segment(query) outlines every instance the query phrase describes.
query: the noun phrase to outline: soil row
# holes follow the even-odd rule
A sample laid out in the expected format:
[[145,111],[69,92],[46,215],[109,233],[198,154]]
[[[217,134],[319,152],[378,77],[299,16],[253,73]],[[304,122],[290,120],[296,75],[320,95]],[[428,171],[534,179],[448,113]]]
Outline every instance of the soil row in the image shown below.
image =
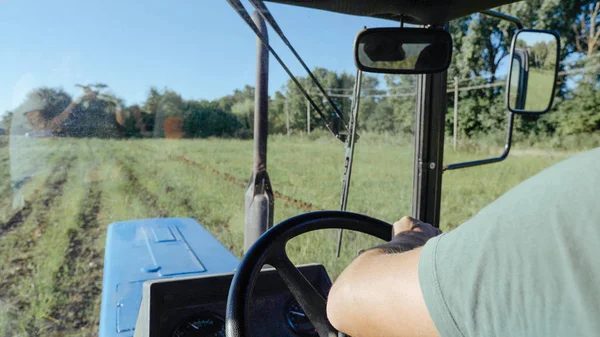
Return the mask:
[[[223,172],[198,162],[184,155],[175,157],[179,160],[189,165],[200,169],[203,171],[208,172],[226,181],[230,182],[243,188],[248,188],[248,182],[238,178],[228,173]],[[306,212],[320,211],[324,209],[309,202],[294,198],[284,194],[274,189],[273,193],[276,200],[282,200],[286,203],[291,205]]]
[[103,254],[94,243],[103,235],[103,228],[99,221],[102,196],[102,190],[97,182],[89,184],[77,219],[79,227],[68,231],[69,246],[65,260],[56,276],[55,282],[56,286],[56,293],[66,297],[66,301],[51,310],[49,315],[55,323],[49,332],[56,333],[66,330],[81,329],[81,335],[85,335],[96,332],[99,318],[95,317],[94,313],[101,291],[101,286],[103,262]]

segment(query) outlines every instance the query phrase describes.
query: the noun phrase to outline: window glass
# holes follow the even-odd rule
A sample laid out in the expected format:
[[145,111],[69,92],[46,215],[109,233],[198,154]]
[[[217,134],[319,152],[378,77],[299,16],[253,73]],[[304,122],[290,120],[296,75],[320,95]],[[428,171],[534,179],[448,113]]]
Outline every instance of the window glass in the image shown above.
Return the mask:
[[[192,0],[175,4],[167,1],[82,3],[74,1],[61,5],[39,1],[33,3],[1,2],[0,27],[7,33],[0,36],[1,87],[0,172],[2,176],[0,206],[0,335],[98,335],[107,227],[115,222],[159,218],[194,218],[239,259],[243,255],[245,198],[253,165],[253,135],[256,38],[224,0],[210,5]],[[305,212],[340,208],[341,179],[344,168],[344,145],[325,129],[324,123],[276,61],[270,57],[268,171],[274,195],[274,223]],[[410,212],[412,189],[414,103],[414,77],[364,75],[362,85],[358,132],[348,209],[391,222]],[[389,26],[395,23],[273,5],[272,10],[282,27],[349,123],[355,74],[352,52],[354,37],[365,26]],[[323,263],[334,279],[360,249],[369,247],[376,241],[353,233],[345,233],[340,259],[336,259],[337,231],[321,231],[298,238],[287,247],[295,263]],[[329,119],[334,112],[272,30],[271,41]],[[121,259],[143,259],[142,253]],[[333,128],[345,133],[340,121]]]

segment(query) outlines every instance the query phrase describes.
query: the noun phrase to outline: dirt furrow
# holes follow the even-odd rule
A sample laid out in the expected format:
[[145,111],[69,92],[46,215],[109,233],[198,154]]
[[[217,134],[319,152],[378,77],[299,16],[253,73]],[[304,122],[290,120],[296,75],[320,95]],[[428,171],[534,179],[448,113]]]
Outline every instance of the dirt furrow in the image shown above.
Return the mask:
[[[55,199],[61,195],[67,179],[68,172],[71,167],[71,160],[67,159],[67,166],[57,166],[42,185],[48,193],[36,199],[26,203],[25,207],[19,211],[8,221],[0,225],[0,234],[5,235],[9,232],[14,231],[28,220],[31,215],[34,215],[37,227],[33,229],[33,233],[29,233],[26,241],[22,242],[22,246],[14,249],[19,249],[20,253],[15,255],[3,272],[3,276],[0,280],[0,298],[11,295],[10,286],[17,286],[17,280],[33,273],[33,267],[30,261],[32,257],[29,250],[43,233],[48,225],[48,214]],[[21,299],[19,299],[20,307],[28,304]],[[39,195],[39,190],[35,191],[34,195]]]
[[26,218],[31,214],[32,208],[32,203],[26,200],[24,207],[18,211],[7,221],[3,223],[0,223],[0,236],[13,230],[18,226],[23,223]]
[[[55,168],[42,185],[43,191],[37,189],[34,194],[36,198],[27,204],[10,219],[3,226],[3,236],[13,232],[19,234],[19,239],[12,243],[12,247],[1,247],[2,251],[11,251],[11,257],[6,262],[0,278],[0,301],[8,304],[11,310],[8,314],[9,320],[16,320],[21,313],[27,312],[31,306],[31,299],[27,296],[22,296],[18,293],[29,284],[26,280],[32,280],[36,267],[32,250],[49,225],[49,215],[56,199],[62,195],[68,174],[71,169],[73,158],[66,158],[60,162],[66,162],[66,165],[60,165]],[[22,320],[23,328],[29,335],[37,335],[34,323],[34,317],[32,316],[25,320]],[[33,228],[27,228],[27,232],[15,232],[31,219]]]
[[[47,209],[49,204],[58,196],[62,194],[62,186],[66,181],[67,174],[71,167],[72,157],[64,157],[66,158],[60,162],[67,162],[67,166],[62,164],[55,166],[50,174],[43,183],[33,191],[32,195],[35,196],[33,200],[25,201],[23,207],[14,214],[5,222],[0,223],[0,237],[14,230],[26,220],[36,205],[41,204]],[[42,190],[48,190],[49,186],[52,191],[47,195],[42,198],[38,197]]]
[[[187,214],[192,214],[196,213],[196,209],[192,205],[192,203],[190,199],[186,197],[182,197],[181,204],[184,208]],[[165,182],[164,187],[164,193],[168,195],[169,194],[173,194],[179,196],[175,187]],[[141,165],[136,157],[132,156],[127,156],[126,162],[134,166],[139,166]],[[145,168],[149,169],[148,173],[152,175],[159,174],[158,170],[155,165],[148,165],[150,166]],[[149,192],[148,189],[144,187],[144,191],[146,191],[150,193],[153,197],[151,201],[154,207],[159,203],[159,199],[156,195]],[[131,173],[135,178],[135,174],[131,168],[129,167]],[[141,187],[141,184],[136,177],[137,182]]]
[[151,192],[144,186],[140,182],[132,168],[128,164],[127,166],[123,160],[117,159],[117,163],[122,169],[129,184],[127,185],[131,186],[131,190],[136,192],[136,195],[145,203],[153,209],[157,210],[159,217],[165,217],[168,215],[167,211],[160,207],[159,202],[159,198],[155,194]]
[[[218,170],[197,162],[183,155],[179,155],[177,159],[189,165],[210,173],[226,181],[230,182],[243,188],[248,188],[248,182],[238,178],[226,172],[222,172]],[[324,209],[311,203],[291,197],[280,192],[274,189],[273,193],[275,198],[282,200],[286,203],[291,204],[296,207],[307,212],[320,211]]]
[[93,316],[95,306],[101,291],[102,269],[103,265],[102,254],[95,245],[96,240],[102,235],[102,229],[98,220],[101,207],[102,192],[98,182],[89,183],[78,217],[78,228],[74,228],[68,231],[69,245],[65,261],[56,276],[56,293],[64,297],[64,301],[50,311],[50,315],[56,322],[49,331],[55,333],[67,330],[80,330],[81,335],[92,335],[97,332],[98,317]]
[[[194,204],[190,198],[186,196],[186,193],[177,193],[177,189],[171,185],[163,181],[165,195],[174,194],[173,198],[183,207],[185,216],[194,218],[201,220],[202,214],[205,214],[210,211],[201,208],[203,207],[194,206]],[[213,224],[203,223],[208,228],[218,232],[222,232],[226,233],[222,240],[226,237],[229,242],[224,242],[225,245],[229,247],[230,250],[233,250],[235,246],[232,239],[233,236],[231,227],[229,223],[225,221],[226,222],[212,223]],[[151,176],[154,176],[160,173],[156,165],[144,165],[139,162],[136,157],[126,156],[125,161],[135,167],[144,166],[144,171]],[[150,204],[155,205],[159,203],[158,197],[147,190],[147,188],[143,189],[153,196]],[[132,169],[131,173],[134,177],[135,175]],[[137,186],[141,186],[140,182]],[[145,148],[144,149],[149,151],[149,149]]]

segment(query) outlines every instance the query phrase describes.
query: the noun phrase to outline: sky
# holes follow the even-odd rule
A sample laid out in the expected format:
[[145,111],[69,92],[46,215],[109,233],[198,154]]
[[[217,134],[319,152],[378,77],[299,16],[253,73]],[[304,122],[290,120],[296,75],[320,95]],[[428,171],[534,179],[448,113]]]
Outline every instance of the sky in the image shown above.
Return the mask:
[[[82,93],[74,84],[105,83],[129,105],[143,102],[150,87],[169,88],[181,93],[185,99],[214,99],[232,93],[234,89],[255,83],[256,40],[250,29],[225,0],[82,1],[0,0],[0,107],[0,114],[17,107],[31,90],[40,86],[61,87],[75,97]],[[352,53],[355,35],[365,26],[398,26],[394,22],[350,16],[281,5],[268,4],[283,30],[310,67],[320,66],[333,70],[354,73],[355,69]],[[271,43],[297,76],[305,76],[301,66],[286,49],[274,32],[270,30]],[[271,56],[270,77],[270,92],[274,94],[289,78]],[[249,12],[253,8],[245,1]]]

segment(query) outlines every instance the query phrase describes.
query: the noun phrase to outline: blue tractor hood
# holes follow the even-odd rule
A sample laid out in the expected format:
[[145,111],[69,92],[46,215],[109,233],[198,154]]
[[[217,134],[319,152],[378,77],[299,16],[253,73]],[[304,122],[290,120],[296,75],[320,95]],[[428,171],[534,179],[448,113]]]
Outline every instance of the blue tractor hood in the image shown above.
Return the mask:
[[202,226],[196,220],[189,218],[161,218],[118,222],[111,224],[108,228],[105,251],[102,299],[99,333],[100,337],[118,336],[120,337],[133,336],[136,321],[142,298],[142,286],[145,281],[176,277],[228,273],[234,271],[240,261]]

